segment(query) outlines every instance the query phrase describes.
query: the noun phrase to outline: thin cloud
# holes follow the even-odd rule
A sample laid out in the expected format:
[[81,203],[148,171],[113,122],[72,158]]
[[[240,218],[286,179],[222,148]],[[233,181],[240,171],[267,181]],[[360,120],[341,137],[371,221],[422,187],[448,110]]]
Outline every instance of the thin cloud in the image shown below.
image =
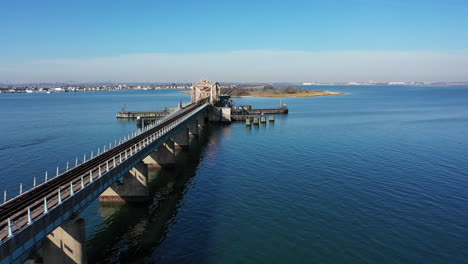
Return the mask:
[[109,80],[125,82],[130,81],[171,82],[190,82],[198,80],[202,77],[206,77],[212,80],[240,82],[279,82],[286,81],[303,82],[318,81],[322,82],[375,81],[468,81],[468,51],[462,51],[352,51],[332,51],[318,52],[267,50],[243,50],[239,51],[180,54],[152,53],[130,54],[108,57],[61,59],[34,61],[0,67],[0,80],[19,81],[90,81]]

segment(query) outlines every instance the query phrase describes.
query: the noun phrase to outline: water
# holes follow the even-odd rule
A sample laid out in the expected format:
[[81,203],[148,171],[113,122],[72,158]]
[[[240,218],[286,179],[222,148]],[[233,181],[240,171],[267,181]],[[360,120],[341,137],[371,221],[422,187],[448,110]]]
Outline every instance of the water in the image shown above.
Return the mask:
[[[343,91],[348,95],[311,98],[285,98],[290,110],[290,115],[278,117],[275,123],[249,129],[242,124],[208,127],[199,138],[191,141],[191,151],[181,151],[178,156],[178,166],[176,170],[150,169],[152,200],[149,205],[100,205],[96,201],[82,213],[87,223],[89,263],[386,263],[468,263],[468,192],[468,142],[468,87],[402,87],[354,86],[332,87],[326,86],[319,89]],[[64,168],[66,161],[70,161],[134,130],[136,124],[119,122],[113,117],[124,103],[131,110],[157,109],[190,100],[188,96],[170,91],[130,91],[126,92],[97,92],[64,94],[0,95],[1,130],[0,145],[0,189],[17,194],[20,181],[30,187],[34,176],[42,177],[45,170],[54,171],[57,164]],[[257,107],[277,106],[280,100],[271,98],[235,98],[237,104],[251,104]]]

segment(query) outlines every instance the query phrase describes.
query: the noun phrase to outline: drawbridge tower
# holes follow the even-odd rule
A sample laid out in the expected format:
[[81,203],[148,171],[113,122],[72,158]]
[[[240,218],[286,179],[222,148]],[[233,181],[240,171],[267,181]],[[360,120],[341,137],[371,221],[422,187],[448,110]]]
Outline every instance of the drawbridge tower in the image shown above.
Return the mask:
[[192,93],[191,102],[197,102],[203,99],[208,98],[209,98],[209,100],[210,104],[214,104],[219,101],[221,93],[221,85],[217,82],[210,82],[206,80],[203,80],[198,83],[194,84],[192,87]]

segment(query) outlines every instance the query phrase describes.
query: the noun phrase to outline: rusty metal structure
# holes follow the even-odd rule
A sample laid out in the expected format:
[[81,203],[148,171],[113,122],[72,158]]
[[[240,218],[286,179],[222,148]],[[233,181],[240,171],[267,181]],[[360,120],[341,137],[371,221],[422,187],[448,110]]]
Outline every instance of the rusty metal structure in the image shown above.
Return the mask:
[[192,86],[192,92],[191,103],[195,103],[207,98],[209,99],[209,103],[213,105],[214,104],[219,101],[221,93],[221,85],[217,82],[212,82],[205,80],[201,80],[201,81],[197,83]]

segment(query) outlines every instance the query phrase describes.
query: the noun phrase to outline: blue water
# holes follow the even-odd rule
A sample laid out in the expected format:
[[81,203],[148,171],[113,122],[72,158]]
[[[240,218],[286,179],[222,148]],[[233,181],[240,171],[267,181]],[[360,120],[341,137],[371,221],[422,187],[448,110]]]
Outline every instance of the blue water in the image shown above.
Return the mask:
[[[347,95],[311,98],[288,98],[284,100],[290,108],[289,116],[278,116],[274,124],[249,128],[242,124],[227,126],[211,126],[197,139],[192,139],[190,151],[181,151],[178,155],[178,167],[172,170],[151,169],[153,202],[146,205],[100,205],[97,201],[82,213],[87,225],[89,263],[404,263],[468,263],[468,176],[468,87],[340,86],[325,86],[318,89],[342,91]],[[116,121],[115,114],[124,103],[131,110],[157,109],[190,100],[188,96],[170,91],[130,91],[24,95],[0,95],[0,190],[16,193],[20,182],[31,185],[33,176],[43,177],[44,170],[54,171],[58,163],[63,168],[70,161],[134,130],[136,123]],[[257,107],[277,106],[280,100],[273,98],[235,98],[236,104],[251,104]]]

